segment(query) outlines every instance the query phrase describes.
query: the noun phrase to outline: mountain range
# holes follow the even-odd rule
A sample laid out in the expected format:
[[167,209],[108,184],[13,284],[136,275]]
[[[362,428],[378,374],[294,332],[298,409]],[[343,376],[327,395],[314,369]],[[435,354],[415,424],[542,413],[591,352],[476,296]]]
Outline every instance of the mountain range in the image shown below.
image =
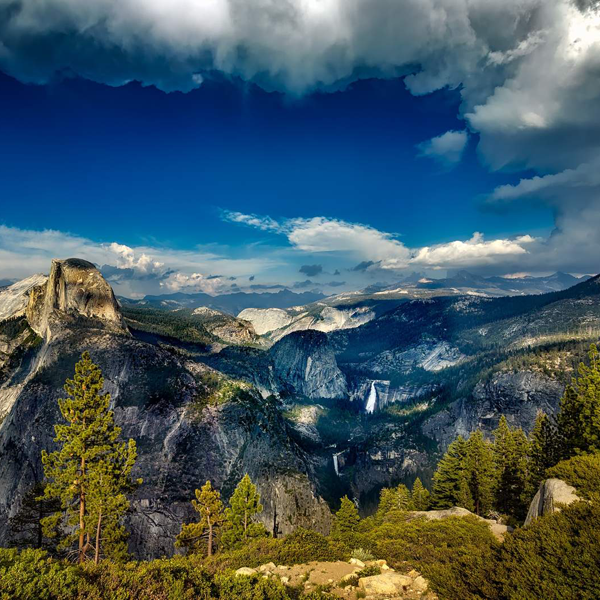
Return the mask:
[[600,331],[600,277],[592,277],[564,290],[570,276],[555,275],[542,283],[556,291],[524,295],[491,294],[471,286],[499,284],[458,273],[436,288],[420,280],[390,289],[368,290],[315,300],[293,308],[268,303],[298,295],[263,294],[264,306],[246,306],[236,293],[217,309],[211,296],[177,294],[168,298],[166,307],[158,297],[130,303],[118,298],[93,264],[80,259],[53,260],[49,276],[37,275],[0,290],[0,544],[7,544],[19,533],[10,528],[26,494],[42,477],[40,450],[53,448],[53,424],[60,420],[57,401],[79,355],[87,349],[103,372],[115,415],[124,435],[136,439],[139,457],[135,474],[144,480],[134,497],[128,520],[131,551],[144,559],[174,553],[173,539],[189,513],[193,491],[208,479],[227,496],[246,471],[258,485],[264,507],[261,519],[272,533],[286,533],[301,525],[327,532],[331,521],[330,507],[343,493],[355,498],[363,514],[369,513],[381,487],[420,478],[428,483],[437,458],[457,434],[467,434],[479,428],[488,436],[503,413],[510,423],[530,430],[538,410],[554,412],[570,375]]

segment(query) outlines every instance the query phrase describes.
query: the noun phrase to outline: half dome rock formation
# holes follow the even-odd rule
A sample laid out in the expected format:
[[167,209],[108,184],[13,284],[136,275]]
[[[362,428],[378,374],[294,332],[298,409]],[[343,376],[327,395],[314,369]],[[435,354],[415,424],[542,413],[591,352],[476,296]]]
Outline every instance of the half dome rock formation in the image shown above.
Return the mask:
[[347,383],[344,375],[337,365],[336,358],[325,333],[311,330],[290,333],[274,345],[270,351],[272,356],[275,374],[288,384],[295,392],[312,399],[325,398],[335,399],[345,397],[347,393]]
[[524,525],[530,524],[535,518],[560,511],[560,505],[565,506],[582,499],[575,493],[576,489],[560,479],[552,478],[542,482],[530,505],[528,513],[525,520]]
[[73,325],[82,318],[92,319],[96,326],[114,331],[128,332],[111,287],[92,263],[81,259],[71,258],[64,260],[53,260],[49,277],[46,282],[31,289],[29,302],[26,311],[27,320],[32,329],[39,335],[48,340],[62,330],[66,323]]

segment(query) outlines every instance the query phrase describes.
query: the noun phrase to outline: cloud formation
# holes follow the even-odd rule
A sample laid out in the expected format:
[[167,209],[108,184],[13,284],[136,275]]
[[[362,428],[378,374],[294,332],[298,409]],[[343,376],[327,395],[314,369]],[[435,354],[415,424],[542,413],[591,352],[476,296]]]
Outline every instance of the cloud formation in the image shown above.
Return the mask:
[[[376,270],[391,271],[400,271],[412,266],[434,269],[470,268],[511,264],[514,260],[530,253],[530,247],[540,240],[528,235],[523,235],[508,239],[485,240],[483,234],[477,232],[467,241],[458,240],[443,244],[418,248],[409,248],[390,234],[366,225],[319,217],[308,219],[299,218],[277,221],[269,217],[235,214],[234,222],[261,228],[264,222],[272,223],[270,229],[273,233],[285,235],[293,248],[300,251],[313,254],[337,253],[349,258],[363,259],[348,271],[360,273]],[[224,219],[229,220],[227,213],[223,213]]]
[[419,152],[419,156],[434,159],[443,166],[450,167],[459,163],[461,159],[468,142],[468,131],[458,131],[450,130],[443,134],[421,143],[417,145]]
[[309,277],[319,276],[323,271],[323,266],[318,264],[313,265],[302,265],[299,270],[299,272],[304,274]]
[[[117,243],[98,243],[83,237],[53,230],[26,230],[0,225],[0,274],[7,279],[20,279],[35,272],[48,273],[52,258],[82,257],[98,265],[117,293],[134,297],[148,293],[165,293],[178,291],[220,293],[233,287],[232,276],[248,276],[257,271],[268,271],[281,263],[269,258],[234,259],[201,249],[184,251],[165,248],[131,247]],[[214,275],[215,271],[224,275]]]

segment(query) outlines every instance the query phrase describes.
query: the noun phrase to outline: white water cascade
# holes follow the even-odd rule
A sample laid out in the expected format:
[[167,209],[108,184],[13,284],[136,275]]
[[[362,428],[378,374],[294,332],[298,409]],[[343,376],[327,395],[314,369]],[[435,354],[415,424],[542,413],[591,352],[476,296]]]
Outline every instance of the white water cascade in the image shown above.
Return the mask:
[[377,393],[374,380],[371,384],[370,391],[366,406],[366,412],[370,414],[374,412],[376,407]]
[[338,455],[339,454],[335,453],[333,455],[333,464],[336,475],[339,477],[339,472]]

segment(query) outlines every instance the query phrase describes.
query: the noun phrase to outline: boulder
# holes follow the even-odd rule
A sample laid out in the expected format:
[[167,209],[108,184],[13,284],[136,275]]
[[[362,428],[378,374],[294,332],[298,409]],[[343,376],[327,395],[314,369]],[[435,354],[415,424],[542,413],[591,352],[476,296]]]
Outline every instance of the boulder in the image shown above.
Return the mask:
[[364,591],[367,595],[397,595],[401,593],[414,582],[411,577],[390,571],[387,571],[382,574],[368,577],[359,578],[359,588]]
[[235,571],[235,575],[238,576],[249,576],[253,575],[257,573],[256,569],[254,569],[247,567],[241,567]]
[[547,514],[551,514],[560,510],[560,505],[568,505],[582,499],[576,493],[575,488],[569,485],[562,480],[552,478],[542,482],[530,505],[524,525],[528,525],[536,518]]

